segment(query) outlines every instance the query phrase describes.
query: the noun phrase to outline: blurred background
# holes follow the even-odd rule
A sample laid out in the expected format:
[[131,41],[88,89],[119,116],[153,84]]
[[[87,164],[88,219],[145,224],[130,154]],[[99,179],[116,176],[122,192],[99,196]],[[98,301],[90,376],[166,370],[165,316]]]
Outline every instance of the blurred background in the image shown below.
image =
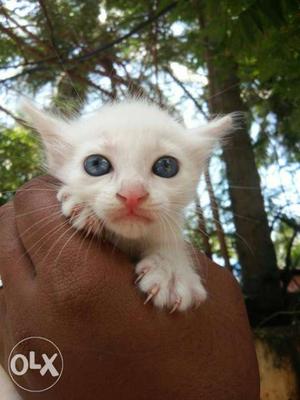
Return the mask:
[[300,168],[300,6],[297,0],[152,0],[105,0],[6,0],[0,2],[0,204],[7,202],[22,183],[42,173],[39,140],[26,126],[18,112],[18,103],[21,96],[32,98],[41,108],[55,109],[67,115],[77,112],[92,112],[108,101],[119,100],[129,96],[143,96],[166,108],[189,127],[199,126],[214,116],[234,111],[245,111],[246,123],[231,136],[227,144],[216,150],[199,184],[197,199],[187,210],[186,236],[192,243],[217,262],[232,271],[242,288],[250,321],[255,338],[262,383],[261,399],[295,400],[300,397]]

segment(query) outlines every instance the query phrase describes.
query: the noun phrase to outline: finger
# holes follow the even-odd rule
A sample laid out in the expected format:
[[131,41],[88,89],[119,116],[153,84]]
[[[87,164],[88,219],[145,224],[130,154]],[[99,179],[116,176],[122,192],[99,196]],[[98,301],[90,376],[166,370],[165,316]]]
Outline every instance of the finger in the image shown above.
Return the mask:
[[[45,254],[48,249],[55,242],[55,238],[62,226],[66,225],[66,221],[61,214],[59,204],[56,197],[59,186],[59,182],[47,177],[39,177],[32,180],[17,191],[14,202],[15,207],[17,228],[21,239],[27,253],[32,259],[35,265],[39,254]],[[39,269],[40,262],[35,266]]]
[[[64,286],[66,292],[69,288],[74,294],[84,288],[94,287],[98,289],[107,279],[108,274],[113,279],[115,272],[120,269],[130,283],[132,278],[132,267],[130,263],[125,261],[125,257],[114,250],[112,253],[112,247],[108,245],[103,245],[98,237],[89,236],[84,232],[78,232],[70,225],[68,220],[62,215],[59,204],[56,198],[57,190],[49,190],[58,187],[59,183],[54,181],[53,186],[49,187],[49,181],[44,178],[39,178],[32,181],[17,192],[14,203],[16,212],[17,228],[24,247],[35,267],[38,282],[46,282],[48,287],[55,285],[61,290]],[[126,263],[127,268],[116,268],[114,264],[118,264],[117,259],[121,265]]]
[[15,214],[14,210],[13,203],[9,203],[2,207],[1,206],[0,219],[0,273],[4,288],[0,289],[3,293],[7,291],[14,291],[27,284],[32,281],[35,273],[34,268],[29,257],[25,254],[23,245],[19,238],[17,229],[16,228]]
[[75,261],[77,260],[77,255],[90,245],[90,239],[85,239],[85,235],[78,232],[70,225],[68,220],[62,215],[60,205],[56,198],[59,185],[58,181],[49,181],[48,178],[41,177],[33,180],[21,188],[17,193],[14,201],[16,214],[17,228],[26,252],[30,257],[36,269],[37,274],[56,273],[57,269],[59,274],[63,276],[65,268],[67,274],[71,274],[73,269],[77,268]]

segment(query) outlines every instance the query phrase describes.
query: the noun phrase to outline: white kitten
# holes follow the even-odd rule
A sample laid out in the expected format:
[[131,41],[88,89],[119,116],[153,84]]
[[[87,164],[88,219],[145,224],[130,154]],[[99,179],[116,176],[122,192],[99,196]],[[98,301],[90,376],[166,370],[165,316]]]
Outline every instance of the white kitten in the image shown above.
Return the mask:
[[45,147],[48,171],[63,183],[57,197],[62,204],[62,212],[77,229],[86,229],[100,234],[104,229],[110,240],[123,250],[130,252],[134,251],[140,260],[136,266],[137,282],[140,288],[147,296],[146,301],[152,300],[157,307],[168,307],[172,311],[185,310],[204,301],[207,295],[200,278],[196,272],[187,251],[183,235],[183,210],[194,199],[201,171],[217,140],[233,128],[233,116],[228,116],[215,120],[198,129],[186,129],[163,110],[142,100],[130,100],[119,103],[108,104],[94,114],[68,121],[51,116],[26,103],[23,108],[29,118],[30,124],[40,133]]

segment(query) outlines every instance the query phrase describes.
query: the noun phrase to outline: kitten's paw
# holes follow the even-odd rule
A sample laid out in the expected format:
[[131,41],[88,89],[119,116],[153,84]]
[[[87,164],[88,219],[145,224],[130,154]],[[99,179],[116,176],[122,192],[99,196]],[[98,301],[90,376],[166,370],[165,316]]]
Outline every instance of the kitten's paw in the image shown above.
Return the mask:
[[142,260],[137,264],[136,271],[138,275],[136,282],[141,290],[147,294],[146,303],[151,300],[156,306],[161,308],[165,307],[169,308],[171,313],[177,310],[183,311],[193,306],[197,306],[204,302],[207,296],[206,291],[201,282],[199,275],[189,266],[181,266],[176,268],[176,266],[167,265],[165,260],[158,256],[148,257]]
[[57,197],[58,201],[60,201],[61,205],[62,214],[69,219],[70,223],[78,230],[84,229],[89,232],[98,230],[100,225],[100,221],[96,217],[90,208],[77,196],[71,193],[67,186],[63,186],[58,192]]

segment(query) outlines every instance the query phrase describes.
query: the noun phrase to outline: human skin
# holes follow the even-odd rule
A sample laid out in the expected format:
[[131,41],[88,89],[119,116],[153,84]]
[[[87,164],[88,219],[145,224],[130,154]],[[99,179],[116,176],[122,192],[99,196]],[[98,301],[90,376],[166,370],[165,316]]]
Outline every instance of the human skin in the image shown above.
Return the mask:
[[[49,177],[41,177],[33,180],[19,190],[13,201],[0,209],[0,273],[5,287],[0,290],[0,363],[7,370],[7,358],[13,346],[22,339],[31,336],[41,336],[52,340],[60,349],[64,358],[64,369],[61,379],[53,388],[40,394],[18,390],[23,399],[52,399],[159,400],[180,399],[189,400],[259,400],[259,382],[257,364],[253,342],[240,289],[232,275],[200,254],[194,255],[208,293],[208,300],[197,309],[182,313],[170,314],[143,302],[144,298],[134,285],[134,271],[132,263],[127,256],[96,238],[87,237],[71,228],[59,211],[60,207],[56,199],[56,181]],[[24,384],[35,385],[35,379],[39,379],[37,374],[29,374],[24,380]]]

